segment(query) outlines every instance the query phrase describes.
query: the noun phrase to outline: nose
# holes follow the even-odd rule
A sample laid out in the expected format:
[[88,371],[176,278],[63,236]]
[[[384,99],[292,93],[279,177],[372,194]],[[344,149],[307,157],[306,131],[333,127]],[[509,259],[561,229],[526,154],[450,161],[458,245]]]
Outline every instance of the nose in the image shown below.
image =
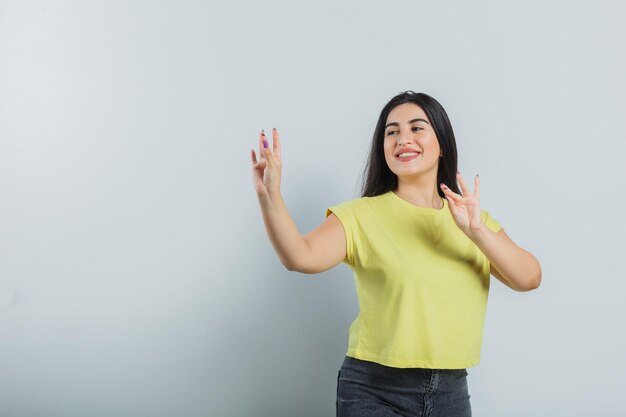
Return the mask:
[[401,147],[408,142],[410,142],[414,141],[411,132],[407,132],[402,134],[398,136],[398,147]]

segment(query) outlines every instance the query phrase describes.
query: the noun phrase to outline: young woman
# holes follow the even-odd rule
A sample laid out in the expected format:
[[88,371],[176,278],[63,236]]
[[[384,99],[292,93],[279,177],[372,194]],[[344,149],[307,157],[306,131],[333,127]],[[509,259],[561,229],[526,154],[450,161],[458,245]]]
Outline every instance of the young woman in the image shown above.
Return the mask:
[[280,259],[287,269],[309,274],[323,272],[343,262],[353,268],[360,310],[349,330],[349,348],[337,376],[337,416],[472,416],[466,369],[479,364],[485,314],[491,274],[515,291],[527,291],[537,288],[541,281],[541,269],[536,257],[513,242],[496,219],[480,207],[479,176],[475,176],[473,193],[457,169],[457,151],[454,133],[445,110],[435,99],[425,94],[406,91],[392,98],[383,108],[374,133],[361,197],[327,208],[325,222],[302,237],[290,216],[280,194],[281,148],[278,132],[274,128],[271,150],[263,130],[259,139],[260,159],[251,151],[253,179],[268,236]]

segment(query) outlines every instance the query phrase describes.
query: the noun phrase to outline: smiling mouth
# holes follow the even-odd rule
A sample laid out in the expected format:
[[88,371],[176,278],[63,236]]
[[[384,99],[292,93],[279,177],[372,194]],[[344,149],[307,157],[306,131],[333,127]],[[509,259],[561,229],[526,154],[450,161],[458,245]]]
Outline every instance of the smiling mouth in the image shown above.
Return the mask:
[[416,158],[422,154],[418,152],[416,153],[410,153],[405,155],[407,156],[396,156],[397,159],[403,162],[409,161]]

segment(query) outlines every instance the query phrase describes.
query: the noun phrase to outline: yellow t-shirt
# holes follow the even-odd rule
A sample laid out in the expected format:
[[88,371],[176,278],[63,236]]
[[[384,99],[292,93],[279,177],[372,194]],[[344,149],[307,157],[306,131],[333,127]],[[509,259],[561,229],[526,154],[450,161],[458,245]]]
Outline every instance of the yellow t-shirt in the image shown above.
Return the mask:
[[[348,356],[400,368],[418,367],[440,369],[456,369],[472,367],[479,363],[490,278],[490,263],[483,253],[455,224],[445,197],[443,209],[417,207],[390,191],[379,196],[356,198],[328,208],[326,218],[332,212],[338,217],[344,227],[347,243],[345,263],[353,270],[359,304],[359,313],[350,326]],[[495,232],[501,229],[499,222],[482,209],[482,218],[488,228]]]

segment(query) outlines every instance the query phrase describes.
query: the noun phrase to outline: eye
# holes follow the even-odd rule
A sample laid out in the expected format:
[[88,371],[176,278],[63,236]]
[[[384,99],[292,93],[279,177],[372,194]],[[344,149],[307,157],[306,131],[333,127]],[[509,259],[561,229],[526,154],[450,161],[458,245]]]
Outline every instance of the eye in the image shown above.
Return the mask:
[[416,130],[422,130],[424,129],[416,126],[414,126],[413,129]]
[[389,136],[393,133],[394,133],[396,132],[392,130],[387,132],[387,136]]

